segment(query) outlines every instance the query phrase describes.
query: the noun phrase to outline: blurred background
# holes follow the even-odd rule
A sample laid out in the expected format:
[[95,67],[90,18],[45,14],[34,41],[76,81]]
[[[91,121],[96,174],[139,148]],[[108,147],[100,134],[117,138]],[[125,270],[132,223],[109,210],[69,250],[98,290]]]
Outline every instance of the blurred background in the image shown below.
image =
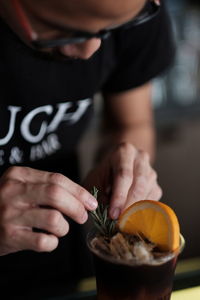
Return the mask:
[[[180,221],[181,231],[186,240],[186,246],[182,255],[183,258],[200,257],[200,236],[199,232],[200,224],[200,5],[199,0],[164,0],[167,4],[172,20],[177,52],[175,62],[169,71],[161,77],[154,79],[153,98],[153,104],[155,113],[157,136],[157,155],[155,166],[159,176],[159,182],[163,189],[163,196],[162,201],[170,205],[175,211]],[[79,146],[80,153],[84,153],[84,157],[80,156],[82,177],[84,177],[93,164],[94,154],[98,144],[98,139],[97,130],[101,112],[101,102],[100,95],[96,95],[95,104],[95,116],[90,129],[84,137]]]
[[176,212],[180,221],[181,230],[186,240],[186,246],[182,256],[187,257],[193,257],[200,256],[200,243],[199,239],[200,217],[200,4],[199,0],[194,1],[190,0],[168,0],[167,2],[172,19],[174,32],[176,43],[176,58],[173,66],[169,72],[164,76],[155,80],[154,87],[154,104],[158,137],[157,146],[157,157],[155,167],[159,175],[159,180],[164,192],[163,201],[171,206]]

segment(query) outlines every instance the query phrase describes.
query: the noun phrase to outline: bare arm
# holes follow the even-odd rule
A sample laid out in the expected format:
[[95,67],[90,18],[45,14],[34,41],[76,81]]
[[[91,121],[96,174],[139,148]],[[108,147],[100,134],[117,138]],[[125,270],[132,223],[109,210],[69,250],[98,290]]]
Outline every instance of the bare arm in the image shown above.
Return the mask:
[[127,142],[133,144],[137,148],[145,151],[149,153],[152,162],[155,155],[155,141],[154,120],[152,107],[151,100],[151,82],[141,87],[124,92],[116,94],[109,95],[105,95],[105,117],[106,145],[110,144],[118,144],[122,142]]

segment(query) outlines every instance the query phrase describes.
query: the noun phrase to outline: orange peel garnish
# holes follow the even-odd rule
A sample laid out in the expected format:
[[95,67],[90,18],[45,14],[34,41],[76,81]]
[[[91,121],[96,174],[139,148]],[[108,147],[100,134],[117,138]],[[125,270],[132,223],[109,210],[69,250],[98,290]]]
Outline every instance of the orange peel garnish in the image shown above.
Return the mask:
[[173,251],[179,248],[180,244],[180,228],[177,216],[171,207],[161,202],[152,200],[143,200],[135,203],[128,207],[120,216],[118,222],[118,226],[120,231],[126,233],[134,235],[139,235],[146,238],[151,242],[157,245],[161,251]]

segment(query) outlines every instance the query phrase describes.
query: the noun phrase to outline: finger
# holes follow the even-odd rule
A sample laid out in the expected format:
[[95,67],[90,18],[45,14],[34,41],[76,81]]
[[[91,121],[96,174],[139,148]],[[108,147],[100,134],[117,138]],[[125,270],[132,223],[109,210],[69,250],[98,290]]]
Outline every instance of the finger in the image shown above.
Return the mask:
[[83,204],[79,201],[72,195],[68,193],[65,189],[58,185],[48,184],[29,184],[27,189],[27,193],[23,197],[25,202],[29,201],[31,207],[38,206],[51,207],[57,210],[67,216],[71,218],[78,223],[81,224],[86,223],[88,216],[86,209]]
[[3,175],[3,178],[11,179],[15,180],[16,178],[18,181],[25,182],[29,181],[30,182],[46,182],[49,175],[49,172],[39,170],[27,167],[23,167],[15,166],[14,167],[10,167]]
[[149,163],[149,157],[143,152],[141,152],[137,159],[135,163],[134,174],[134,178],[133,183],[129,191],[125,208],[137,201],[146,199],[147,196],[152,189],[156,184],[157,176],[156,172],[152,169]]
[[53,209],[35,208],[36,209],[27,210],[23,216],[23,221],[25,225],[31,228],[35,228],[39,229],[44,230],[58,237],[60,237],[64,236],[68,233],[69,229],[69,225],[67,221],[64,218],[62,214],[58,211]]
[[79,185],[73,182],[73,181],[66,177],[61,174],[57,173],[49,173],[49,178],[48,176],[47,182],[52,184],[55,185],[59,185],[64,189],[68,191],[72,196],[80,201],[86,208],[90,210],[94,210],[97,208],[98,204],[98,203],[94,196],[91,195],[86,189]]
[[85,204],[88,209],[92,210],[96,209],[96,208],[98,204],[96,199],[85,189],[79,185],[75,183],[65,176],[59,173],[55,173],[47,172],[42,171],[26,167],[12,167],[7,170],[4,175],[4,179],[11,179],[16,180],[16,179],[22,182],[36,183],[43,183],[57,185],[61,186],[62,188],[66,190],[70,193],[76,198],[80,201]]
[[147,196],[146,199],[151,200],[159,201],[161,198],[163,194],[162,190],[157,184],[156,187],[153,188]]
[[117,219],[120,213],[126,202],[129,189],[132,183],[133,179],[133,175],[134,161],[136,153],[136,151],[132,152],[134,148],[130,148],[125,151],[120,152],[117,161],[114,161],[114,165],[112,166],[113,172],[113,180],[112,193],[110,205],[110,214],[111,218],[116,219]]
[[39,252],[50,252],[57,248],[59,240],[58,239],[55,235],[42,233],[37,233],[27,230],[20,230],[17,235],[16,238],[15,244],[17,245],[19,251],[20,250],[31,250]]
[[153,170],[151,170],[151,171],[147,176],[141,175],[137,177],[137,175],[132,186],[130,189],[127,199],[126,208],[135,202],[148,199],[148,195],[154,188],[157,184],[156,182],[157,178],[157,175],[155,171]]
[[148,153],[141,150],[140,150],[135,161],[134,172],[135,175],[137,176],[148,175],[151,170],[152,169],[150,163],[150,159]]

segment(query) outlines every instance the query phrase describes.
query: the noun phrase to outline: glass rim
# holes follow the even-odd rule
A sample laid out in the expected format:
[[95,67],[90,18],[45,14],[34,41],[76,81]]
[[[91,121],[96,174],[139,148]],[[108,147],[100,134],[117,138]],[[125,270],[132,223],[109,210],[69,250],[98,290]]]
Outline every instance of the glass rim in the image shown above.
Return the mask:
[[86,242],[87,240],[87,245],[90,251],[95,255],[105,261],[118,265],[133,267],[146,266],[150,267],[154,267],[162,265],[170,261],[181,254],[185,246],[185,240],[182,234],[180,232],[180,244],[178,248],[173,251],[165,252],[163,257],[159,259],[155,259],[152,263],[152,261],[148,263],[147,262],[143,263],[141,263],[135,260],[136,261],[124,261],[101,253],[90,245],[90,242],[95,235],[97,230],[93,229],[87,235]]

